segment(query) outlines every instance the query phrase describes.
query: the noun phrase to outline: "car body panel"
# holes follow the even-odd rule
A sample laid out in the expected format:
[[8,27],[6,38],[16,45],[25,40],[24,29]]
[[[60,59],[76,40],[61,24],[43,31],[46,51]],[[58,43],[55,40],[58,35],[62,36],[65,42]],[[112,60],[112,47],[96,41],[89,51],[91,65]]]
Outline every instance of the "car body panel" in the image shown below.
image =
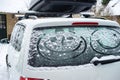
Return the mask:
[[[70,26],[75,22],[96,22],[99,24],[97,25],[108,26],[108,27],[113,26],[117,27],[120,25],[116,22],[107,20],[95,19],[90,19],[68,18],[50,18],[46,19],[35,19],[37,20],[31,19],[23,20],[19,21],[16,25],[18,24],[22,24],[26,26],[25,33],[24,32],[23,42],[21,43],[22,47],[20,52],[15,51],[11,45],[11,42],[9,45],[10,47],[8,51],[8,56],[9,62],[12,66],[13,63],[13,67],[10,68],[11,77],[10,80],[19,80],[20,76],[34,78],[40,78],[54,80],[67,80],[65,79],[74,80],[81,80],[79,79],[86,80],[118,80],[119,76],[116,74],[119,74],[120,72],[118,71],[120,66],[120,62],[113,63],[104,65],[99,65],[95,66],[93,63],[82,65],[73,66],[53,67],[45,67],[35,68],[28,65],[28,59],[29,47],[31,35],[33,29],[39,27],[43,27],[43,28],[47,27],[64,26]],[[14,76],[16,73],[17,77],[15,79]]]

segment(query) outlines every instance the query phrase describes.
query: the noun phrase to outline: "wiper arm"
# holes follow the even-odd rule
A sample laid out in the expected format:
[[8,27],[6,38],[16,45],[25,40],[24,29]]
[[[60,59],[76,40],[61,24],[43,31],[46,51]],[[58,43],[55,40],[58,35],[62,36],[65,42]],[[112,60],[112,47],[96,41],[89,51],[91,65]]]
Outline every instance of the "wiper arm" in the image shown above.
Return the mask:
[[95,60],[91,62],[96,66],[99,64],[104,65],[104,64],[108,64],[120,61],[120,59],[110,59],[106,60]]

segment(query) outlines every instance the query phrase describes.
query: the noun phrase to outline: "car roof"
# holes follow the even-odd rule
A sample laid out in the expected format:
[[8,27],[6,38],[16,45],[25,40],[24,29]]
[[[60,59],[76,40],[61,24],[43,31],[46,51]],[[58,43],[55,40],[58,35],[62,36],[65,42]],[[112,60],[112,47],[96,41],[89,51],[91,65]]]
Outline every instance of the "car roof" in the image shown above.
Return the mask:
[[24,19],[20,21],[17,22],[17,24],[21,24],[19,23],[24,24],[30,26],[28,25],[33,25],[30,27],[33,27],[37,25],[40,25],[41,23],[41,26],[59,26],[72,25],[72,23],[77,22],[96,22],[99,24],[97,25],[108,26],[120,26],[117,22],[109,20],[99,19],[85,18],[43,18],[39,19]]

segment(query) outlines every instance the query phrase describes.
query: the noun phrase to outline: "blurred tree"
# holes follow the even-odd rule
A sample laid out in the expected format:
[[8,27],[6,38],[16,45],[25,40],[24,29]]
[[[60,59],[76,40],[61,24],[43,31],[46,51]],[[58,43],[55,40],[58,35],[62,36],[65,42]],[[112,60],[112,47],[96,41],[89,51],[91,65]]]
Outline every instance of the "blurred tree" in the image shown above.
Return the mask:
[[103,0],[102,3],[103,5],[107,5],[108,4],[110,0]]

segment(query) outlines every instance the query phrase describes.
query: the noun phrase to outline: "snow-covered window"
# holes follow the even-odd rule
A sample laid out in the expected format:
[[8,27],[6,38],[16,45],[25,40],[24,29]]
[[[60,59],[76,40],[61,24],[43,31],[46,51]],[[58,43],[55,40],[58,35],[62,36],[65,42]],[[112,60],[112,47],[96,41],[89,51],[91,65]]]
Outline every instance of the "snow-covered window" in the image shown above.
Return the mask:
[[72,27],[66,26],[68,27],[62,27],[44,28],[37,28],[33,29],[32,35],[31,37],[29,54],[28,59],[28,64],[31,66],[35,67],[54,66],[70,66],[86,64],[90,62],[94,57],[100,57],[108,55],[120,55],[120,32],[119,34],[120,29],[117,27],[109,27],[99,26],[94,27],[84,26],[76,26]]
[[15,50],[20,51],[23,37],[24,36],[25,26],[20,24],[17,24],[14,29],[11,37],[11,41],[10,41],[12,45],[15,49]]

